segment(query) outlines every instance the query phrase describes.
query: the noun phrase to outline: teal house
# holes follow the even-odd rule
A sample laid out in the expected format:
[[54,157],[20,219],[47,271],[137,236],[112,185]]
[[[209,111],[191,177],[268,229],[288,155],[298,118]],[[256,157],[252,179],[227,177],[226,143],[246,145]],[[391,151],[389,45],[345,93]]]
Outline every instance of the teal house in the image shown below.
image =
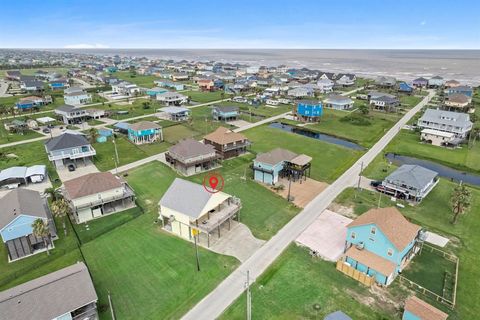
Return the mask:
[[298,155],[288,150],[278,148],[269,152],[258,154],[253,163],[252,167],[255,180],[270,185],[275,185],[281,177],[291,177],[295,180],[305,178],[310,175],[310,165],[311,157],[304,155]]
[[128,130],[128,137],[130,141],[136,144],[140,144],[151,143],[158,141],[163,141],[163,135],[161,126],[153,122],[149,121],[142,121],[129,125]]
[[163,88],[158,87],[154,87],[154,88],[147,89],[146,92],[147,95],[152,98],[155,99],[157,94],[160,94],[169,91]]
[[420,299],[415,296],[413,296],[406,300],[402,320],[445,320],[448,318],[448,314],[436,308]]
[[394,207],[386,208],[371,209],[347,225],[347,234],[345,244],[345,252],[342,258],[343,263],[373,278],[380,285],[389,285],[410,261],[418,250],[418,243],[421,227],[410,222]]

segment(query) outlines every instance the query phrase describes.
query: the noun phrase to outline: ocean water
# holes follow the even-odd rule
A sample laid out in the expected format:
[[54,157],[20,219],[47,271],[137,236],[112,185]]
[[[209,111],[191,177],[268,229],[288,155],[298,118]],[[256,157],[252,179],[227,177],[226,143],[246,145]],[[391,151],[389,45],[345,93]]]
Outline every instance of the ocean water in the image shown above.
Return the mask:
[[95,49],[61,50],[65,51],[73,51],[92,54],[129,56],[183,60],[236,62],[254,65],[265,65],[269,66],[284,64],[290,67],[304,67],[333,72],[348,72],[367,77],[375,77],[381,75],[390,75],[402,80],[411,80],[420,76],[428,77],[438,75],[448,79],[455,79],[465,84],[480,85],[480,50],[363,50],[341,49],[229,49]]

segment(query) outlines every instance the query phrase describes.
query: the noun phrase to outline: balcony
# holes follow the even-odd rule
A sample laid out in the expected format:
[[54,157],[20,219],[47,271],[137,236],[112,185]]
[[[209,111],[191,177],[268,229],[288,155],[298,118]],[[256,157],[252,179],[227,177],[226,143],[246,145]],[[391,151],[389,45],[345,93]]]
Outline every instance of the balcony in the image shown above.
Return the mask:
[[240,199],[232,198],[221,205],[226,205],[218,211],[215,211],[208,214],[195,221],[190,223],[192,227],[208,234],[209,234],[214,230],[225,222],[239,212],[241,208],[241,204]]
[[52,153],[48,154],[48,159],[51,161],[59,160],[64,159],[75,159],[88,157],[96,155],[96,151],[90,146],[84,146],[86,147],[82,147],[82,150],[74,149],[67,151],[56,152],[52,154]]

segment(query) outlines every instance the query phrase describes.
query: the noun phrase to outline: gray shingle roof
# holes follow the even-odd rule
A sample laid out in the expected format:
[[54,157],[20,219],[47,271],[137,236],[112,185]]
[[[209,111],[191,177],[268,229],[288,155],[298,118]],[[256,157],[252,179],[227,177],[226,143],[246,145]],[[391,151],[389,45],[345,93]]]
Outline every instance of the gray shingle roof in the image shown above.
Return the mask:
[[17,217],[22,214],[48,219],[44,201],[40,196],[39,192],[22,188],[8,192],[4,197],[0,199],[0,229],[2,229]]
[[285,161],[289,161],[298,156],[294,153],[288,150],[280,148],[277,148],[269,152],[258,154],[255,160],[256,161],[261,162],[266,164],[275,165],[281,162]]
[[203,186],[189,181],[178,178],[176,178],[161,199],[158,205],[163,206],[196,219],[201,214],[203,209],[211,198],[213,194],[205,190]]
[[74,106],[65,104],[63,105],[62,105],[56,108],[56,110],[58,110],[64,112],[70,112],[74,110],[75,108]]
[[215,109],[220,112],[225,113],[234,112],[238,112],[239,108],[235,106],[214,106],[213,109]]
[[48,152],[52,151],[65,149],[77,147],[81,146],[90,145],[90,144],[84,135],[76,134],[65,133],[61,135],[50,139],[45,142],[45,147],[46,145]]
[[215,153],[215,149],[213,145],[208,144],[208,145],[192,139],[186,139],[180,141],[174,146],[170,147],[169,152],[184,158],[187,159],[199,156],[206,155],[213,153]]
[[90,303],[98,300],[94,287],[86,266],[83,262],[79,262],[73,265],[38,278],[4,291],[0,293],[0,313],[2,319],[17,320],[31,319],[44,320],[49,320],[70,312]]
[[403,165],[400,167],[388,176],[387,176],[385,180],[396,185],[402,185],[404,184],[408,186],[413,187],[417,189],[422,189],[430,183],[438,174],[438,173],[429,169],[416,165]]

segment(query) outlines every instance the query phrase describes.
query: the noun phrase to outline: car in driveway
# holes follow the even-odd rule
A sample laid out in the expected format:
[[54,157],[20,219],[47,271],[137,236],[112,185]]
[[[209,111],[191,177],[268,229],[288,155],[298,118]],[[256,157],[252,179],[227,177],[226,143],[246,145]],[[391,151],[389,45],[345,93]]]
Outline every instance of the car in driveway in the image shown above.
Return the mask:
[[376,180],[372,181],[371,180],[370,185],[375,188],[379,187],[382,183],[382,181],[374,181]]
[[52,131],[48,128],[44,128],[42,131],[42,132],[47,134],[51,132]]
[[67,165],[68,170],[71,172],[72,172],[76,170],[76,166],[72,163],[71,163]]

